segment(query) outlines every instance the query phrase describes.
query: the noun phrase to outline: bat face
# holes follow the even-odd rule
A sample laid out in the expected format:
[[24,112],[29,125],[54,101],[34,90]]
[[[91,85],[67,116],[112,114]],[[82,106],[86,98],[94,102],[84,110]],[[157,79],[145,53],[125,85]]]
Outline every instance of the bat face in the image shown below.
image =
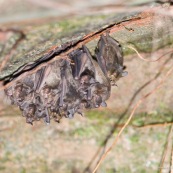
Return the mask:
[[124,69],[123,63],[124,59],[123,60],[123,55],[121,47],[118,42],[107,34],[106,36],[102,35],[101,36],[96,49],[96,58],[99,65],[105,75],[109,78],[112,83],[115,83],[118,79],[127,75],[127,72],[123,71]]
[[111,84],[121,77],[126,75],[126,71],[124,73],[123,58],[122,52],[117,41],[116,41],[108,35],[106,36],[102,35],[98,43],[95,55],[96,59],[92,56],[90,52],[86,46],[82,46],[82,47],[68,54],[70,61],[64,58],[57,60],[50,64],[41,68],[34,73],[16,82],[13,81],[13,85],[5,90],[6,95],[10,98],[11,102],[19,107],[22,112],[22,115],[26,118],[26,122],[32,125],[34,121],[43,120],[47,124],[49,124],[51,119],[54,119],[57,123],[63,117],[69,118],[73,118],[76,112],[82,115],[82,110],[85,109],[97,108],[101,106],[106,107],[107,106],[106,101],[110,96]]

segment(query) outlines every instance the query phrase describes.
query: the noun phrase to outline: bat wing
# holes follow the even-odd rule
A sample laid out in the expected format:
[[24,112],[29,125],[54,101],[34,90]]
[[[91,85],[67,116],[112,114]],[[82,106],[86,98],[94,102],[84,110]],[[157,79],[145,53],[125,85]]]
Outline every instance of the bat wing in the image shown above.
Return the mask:
[[69,55],[72,60],[73,60],[74,64],[71,65],[72,69],[72,73],[75,79],[79,79],[83,73],[85,73],[87,71],[92,74],[93,73],[94,75],[94,69],[91,59],[91,55],[89,51],[86,46],[84,46],[81,48],[76,50],[70,54]]
[[105,40],[103,35],[102,35],[98,43],[95,52],[96,50],[96,57],[98,64],[105,75],[107,75],[106,58],[105,60],[106,56],[107,58],[107,53],[108,53],[106,49],[105,48]]
[[38,70],[35,75],[34,92],[35,91],[40,91],[40,90],[43,86],[45,83],[47,77],[50,72],[51,68],[49,65],[47,66],[45,66]]
[[120,44],[114,39],[107,34],[106,36],[102,35],[101,36],[98,42],[97,47],[95,53],[96,51],[96,58],[99,65],[102,70],[107,77],[109,77],[112,75],[116,76],[114,77],[113,77],[115,81],[115,77],[117,80],[119,77],[126,76],[127,74],[127,72],[123,72],[124,68],[123,64],[123,60],[124,62],[122,50]]
[[68,86],[67,85],[67,81],[65,72],[65,68],[64,66],[61,70],[61,80],[60,89],[61,91],[59,101],[59,106],[62,107],[64,102],[65,101],[63,101],[65,96],[66,96]]
[[107,48],[109,51],[109,53],[113,54],[114,60],[116,63],[122,66],[123,66],[123,63],[124,61],[122,49],[118,41],[117,41],[111,37],[110,37],[108,33],[107,34],[106,36],[103,36],[106,44],[109,48]]

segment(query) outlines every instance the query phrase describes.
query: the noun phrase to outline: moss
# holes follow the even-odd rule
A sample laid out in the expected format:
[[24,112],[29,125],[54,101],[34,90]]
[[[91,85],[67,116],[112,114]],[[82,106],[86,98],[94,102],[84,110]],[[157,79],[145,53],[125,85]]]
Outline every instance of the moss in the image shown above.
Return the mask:
[[79,128],[78,128],[71,132],[72,135],[78,137],[86,137],[84,138],[93,137],[91,136],[95,134],[93,132],[95,131],[93,127],[89,126],[91,127],[85,127],[81,128],[83,127]]
[[106,170],[106,173],[116,173],[117,172],[114,168],[110,168]]
[[138,143],[140,139],[140,137],[136,134],[132,135],[134,136],[130,136],[130,141],[134,143]]
[[26,169],[25,168],[21,168],[19,172],[22,173],[27,173]]
[[[23,173],[33,172],[50,173],[60,172],[71,173],[72,168],[76,166],[79,170],[83,170],[83,169],[89,162],[83,160],[83,154],[89,154],[87,153],[82,153],[81,155],[77,152],[70,150],[70,154],[65,155],[70,157],[68,161],[67,157],[64,158],[64,151],[52,152],[58,150],[57,146],[61,147],[64,143],[69,142],[68,144],[76,144],[83,148],[83,144],[89,143],[88,144],[87,152],[96,143],[97,147],[102,144],[102,142],[106,137],[108,135],[113,123],[111,124],[108,122],[110,121],[115,122],[115,115],[111,112],[107,111],[104,116],[101,110],[94,110],[89,116],[90,118],[83,122],[83,121],[76,126],[74,123],[70,123],[68,127],[69,131],[68,130],[69,139],[64,138],[64,134],[60,135],[56,130],[51,137],[50,133],[46,133],[40,126],[40,130],[36,130],[33,132],[38,134],[34,137],[31,129],[31,137],[32,143],[35,143],[35,145],[32,149],[34,154],[39,154],[39,156],[35,158],[30,157],[29,156],[27,160],[27,155],[25,155],[25,151],[21,156],[17,151],[20,147],[15,151],[13,151],[13,158],[10,152],[6,152],[4,158],[6,158],[3,163],[0,159],[0,167],[4,168],[5,171],[11,172],[11,169]],[[111,173],[118,172],[132,172],[136,173],[140,172],[146,172],[155,173],[158,167],[159,163],[168,133],[169,127],[145,128],[135,128],[129,125],[125,130],[119,139],[118,143],[111,151],[107,158],[103,163],[99,170],[100,173],[105,172]],[[163,110],[161,111],[156,111],[149,114],[145,113],[139,113],[135,115],[134,120],[142,118],[143,123],[147,124],[153,122],[157,122],[158,120],[165,121],[170,120],[164,117],[172,115],[169,110]],[[101,116],[109,117],[106,118],[110,120],[105,123],[101,125],[99,123],[102,121],[96,119]],[[38,148],[40,142],[42,147],[47,153],[44,155],[38,153]],[[7,168],[6,164],[17,165],[21,166],[20,170],[15,167],[11,168]],[[119,130],[118,128],[115,132],[113,137],[111,137],[110,142],[107,146],[109,147]],[[26,135],[30,135],[24,131],[21,131],[21,136]],[[44,156],[51,156],[52,161],[51,163],[47,160],[48,158]],[[94,139],[96,141],[94,144],[90,144],[91,139]],[[4,151],[8,149],[7,146],[3,146],[2,150]],[[9,130],[7,136],[7,141],[9,142]],[[11,141],[12,145],[16,145],[12,139]],[[21,140],[20,135],[16,140]],[[46,136],[42,141],[43,134]],[[116,171],[113,169],[116,164]],[[94,155],[96,153],[92,153],[90,156]],[[80,143],[76,142],[76,138]],[[21,151],[24,151],[22,148],[21,147]],[[59,144],[59,138],[61,142]],[[21,143],[26,141],[20,141]],[[46,132],[48,129],[46,127]],[[44,133],[39,133],[42,131]],[[22,165],[19,164],[22,162]],[[54,144],[52,148],[52,144]],[[50,146],[50,148],[46,147]]]
[[[76,138],[81,139],[87,139],[92,138],[96,139],[97,142],[98,142],[98,145],[100,145],[100,142],[99,142],[100,139],[101,142],[102,138],[101,136],[103,136],[104,137],[108,131],[109,130],[108,126],[107,128],[105,123],[105,126],[102,126],[96,123],[97,124],[90,124],[89,126],[85,126],[77,128],[74,129],[69,132],[68,134],[70,137],[73,136]],[[97,138],[98,139],[99,139],[98,141]]]
[[136,114],[131,123],[133,125],[137,126],[141,126],[149,124],[165,123],[168,123],[173,122],[173,115],[172,111],[168,110],[160,110],[155,112],[154,112],[147,114],[149,113],[144,113]]
[[90,110],[85,113],[87,118],[91,120],[98,120],[100,124],[101,123],[111,122],[110,121],[112,122],[112,119],[114,119],[114,123],[117,119],[118,121],[119,115],[119,113],[117,113],[107,110],[109,109],[100,110],[94,109],[96,110],[92,109],[94,110]]

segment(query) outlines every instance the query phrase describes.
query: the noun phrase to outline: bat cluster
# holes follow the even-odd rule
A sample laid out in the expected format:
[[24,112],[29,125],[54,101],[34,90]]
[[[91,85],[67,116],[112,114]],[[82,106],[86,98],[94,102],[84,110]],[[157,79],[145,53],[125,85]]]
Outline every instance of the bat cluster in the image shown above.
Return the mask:
[[14,104],[18,106],[22,112],[22,115],[26,118],[26,122],[32,124],[37,120],[43,119],[46,123],[50,123],[50,119],[53,119],[58,122],[64,116],[68,118],[73,118],[74,114],[78,113],[82,115],[82,110],[87,109],[96,108],[100,106],[106,107],[106,101],[110,96],[111,85],[116,85],[116,82],[119,78],[127,75],[127,71],[124,71],[122,50],[118,42],[108,35],[101,35],[96,48],[94,57],[93,57],[85,45],[69,54],[68,55],[68,59],[62,58],[48,65],[43,67],[36,72],[16,82],[11,86],[5,90],[6,95],[10,98],[12,104]]

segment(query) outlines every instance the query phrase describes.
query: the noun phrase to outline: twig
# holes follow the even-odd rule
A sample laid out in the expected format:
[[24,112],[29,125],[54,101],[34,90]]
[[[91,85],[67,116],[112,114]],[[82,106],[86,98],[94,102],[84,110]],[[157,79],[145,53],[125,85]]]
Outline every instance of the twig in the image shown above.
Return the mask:
[[[173,122],[164,122],[162,123],[154,123],[142,125],[140,126],[131,124],[130,126],[132,126],[134,128],[148,128],[152,127],[165,126],[163,127],[173,125]],[[116,128],[121,128],[126,124],[120,124],[116,126],[118,127]]]
[[168,147],[170,143],[171,138],[173,130],[173,125],[172,125],[169,131],[168,135],[165,149],[163,154],[159,168],[159,173],[162,173],[163,167],[164,169],[163,165],[167,154],[168,150],[169,147]]
[[165,122],[167,123],[163,122],[165,123],[159,123],[149,124],[141,126],[134,126],[132,127],[141,128],[148,128],[152,127],[165,126],[173,125],[173,122]]
[[171,159],[171,165],[170,170],[171,168],[171,173],[173,173],[173,144],[172,142],[172,146]]
[[116,144],[120,136],[124,130],[126,128],[133,117],[134,114],[136,110],[144,100],[154,93],[161,87],[163,83],[171,73],[173,70],[173,66],[166,74],[164,78],[162,80],[157,86],[157,87],[148,93],[138,101],[132,110],[132,111],[128,119],[125,124],[119,132],[112,144],[102,156],[100,160],[97,164],[93,172],[91,173],[95,173],[104,159],[105,159],[107,155],[112,149]]
[[127,46],[127,47],[135,51],[140,59],[141,59],[148,62],[154,62],[158,61],[166,55],[172,53],[173,51],[173,50],[172,50],[168,52],[167,52],[158,58],[159,59],[152,60],[144,58],[137,50],[138,49],[136,49],[132,46],[131,45]]

